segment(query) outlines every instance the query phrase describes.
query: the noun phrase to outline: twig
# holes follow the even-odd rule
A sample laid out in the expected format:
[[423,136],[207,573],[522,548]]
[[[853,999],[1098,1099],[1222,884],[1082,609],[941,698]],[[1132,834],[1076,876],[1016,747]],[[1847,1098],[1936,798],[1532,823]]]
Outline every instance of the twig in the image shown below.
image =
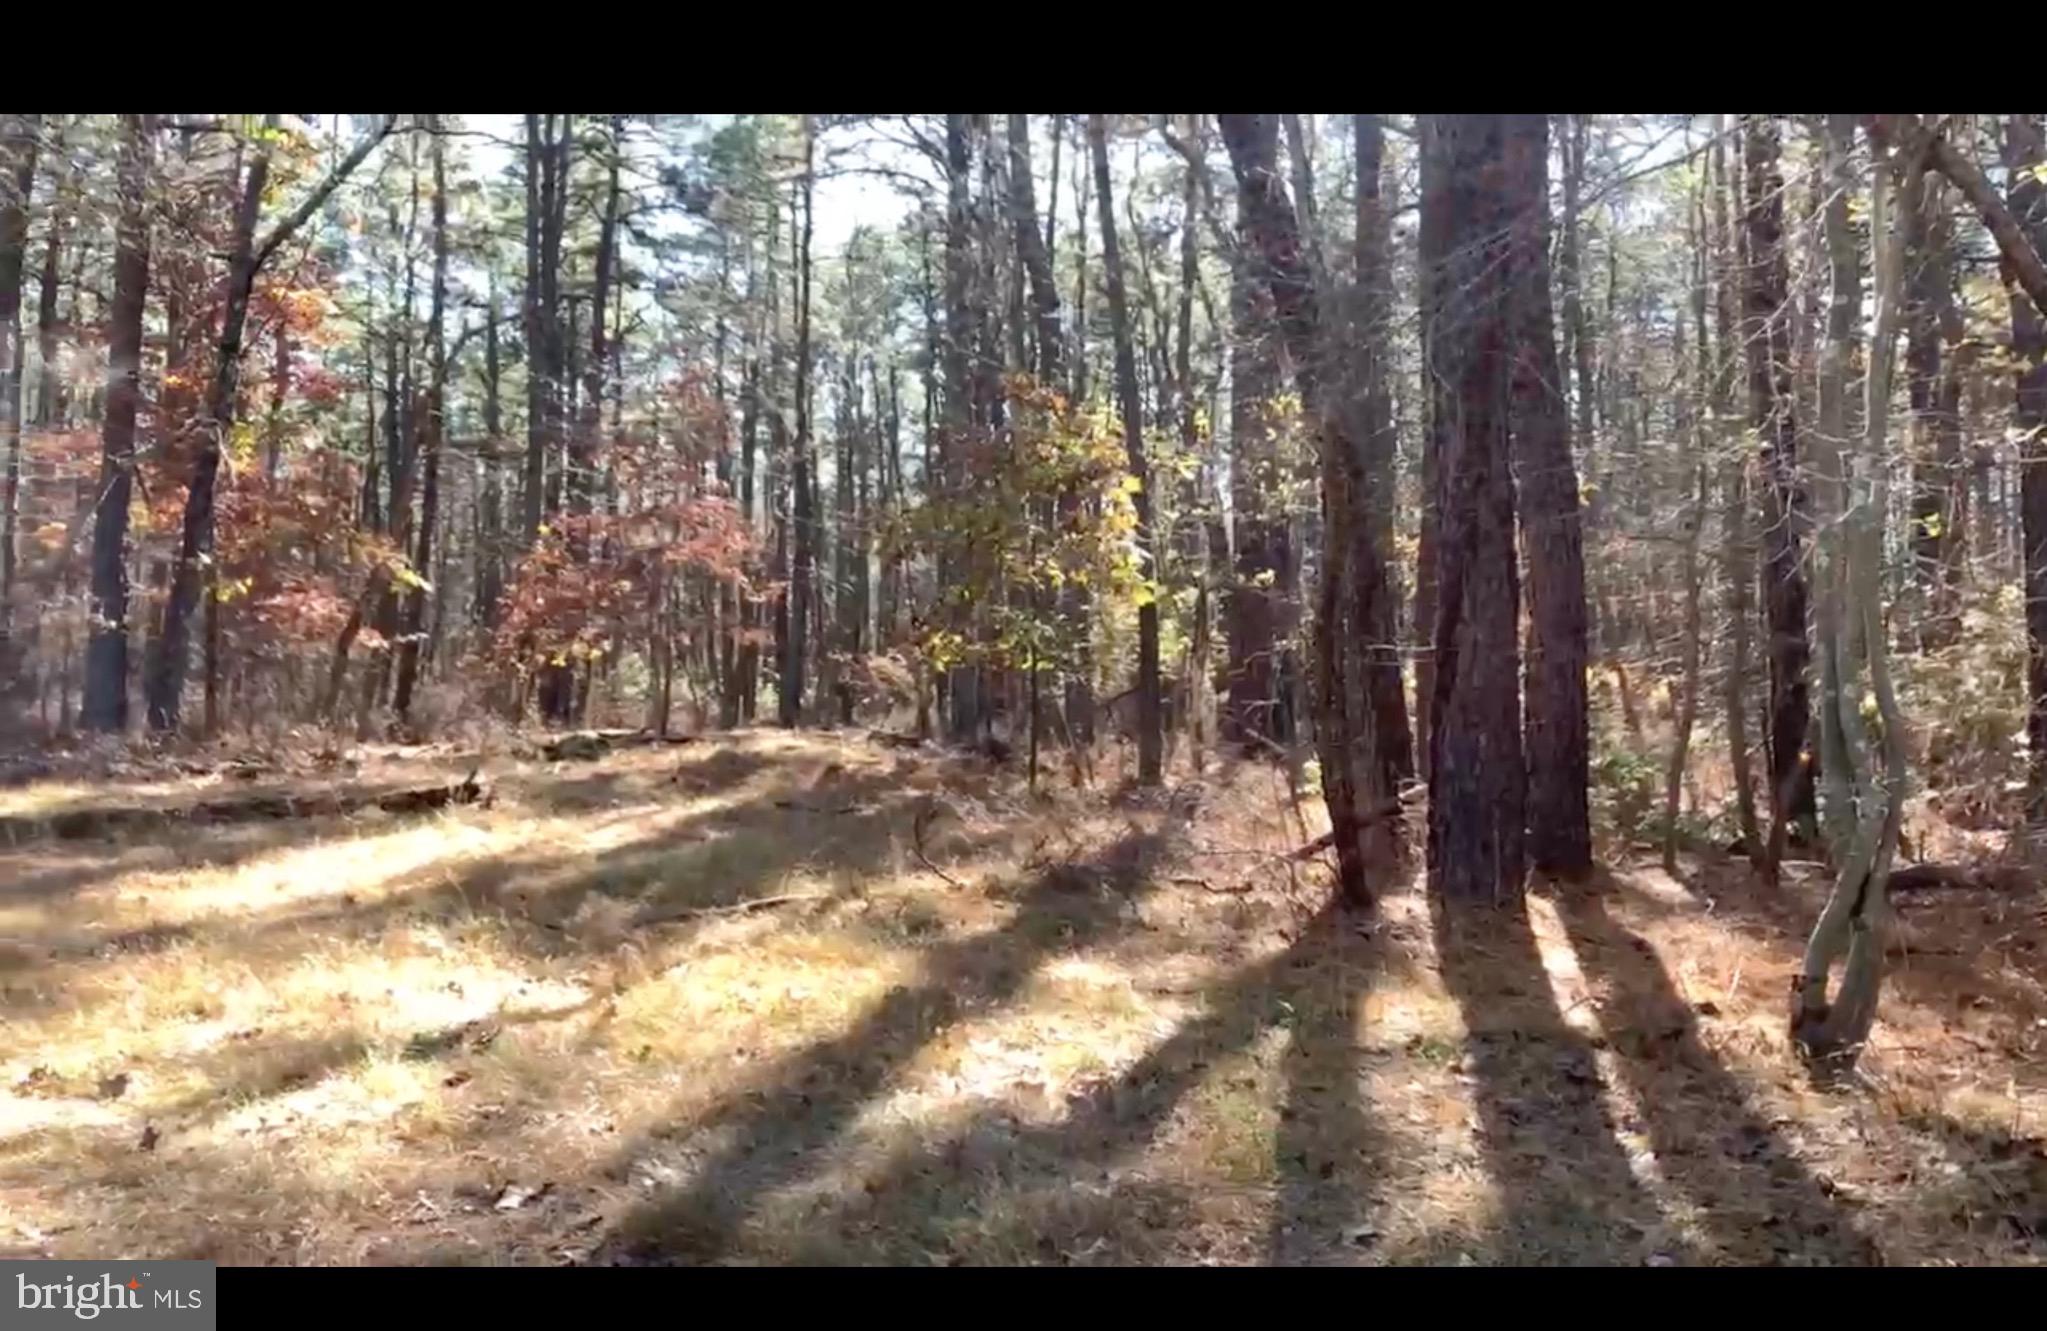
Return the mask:
[[965,884],[942,869],[931,860],[924,850],[923,841],[925,826],[933,815],[933,810],[928,807],[919,812],[913,821],[913,849],[919,861],[929,870],[945,882],[955,888],[964,888]]
[[756,898],[720,906],[648,912],[633,920],[633,928],[696,918],[741,914],[798,902],[828,899],[829,893],[807,892]]
[[1229,895],[1246,894],[1252,890],[1252,884],[1248,881],[1244,881],[1218,886],[1211,883],[1208,879],[1199,876],[1179,875],[1171,877],[1168,881],[1178,885],[1195,886],[1212,893]]

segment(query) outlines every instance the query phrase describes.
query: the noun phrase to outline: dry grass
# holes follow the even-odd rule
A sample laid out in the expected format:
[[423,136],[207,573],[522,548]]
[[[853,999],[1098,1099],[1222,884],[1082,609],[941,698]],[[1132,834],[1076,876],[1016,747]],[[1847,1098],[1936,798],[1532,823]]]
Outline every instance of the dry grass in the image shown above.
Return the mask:
[[[1282,792],[1265,766],[1230,769],[1148,800],[1023,792],[979,764],[833,736],[765,733],[551,769],[497,758],[493,808],[175,831],[151,844],[37,843],[0,856],[0,1252],[196,1256],[231,1262],[2036,1262],[2047,1255],[2042,900],[1959,892],[1908,911],[1865,1086],[1816,1090],[1782,1044],[1782,998],[1820,883],[1765,894],[1730,864],[1691,865],[1683,882],[1634,866],[1589,889],[1537,893],[1524,916],[1434,919],[1418,892],[1397,890],[1369,922],[1324,907],[1320,872],[1256,854],[1298,844]],[[77,805],[91,790],[9,791],[9,811]],[[462,765],[460,754],[399,755],[374,780]]]

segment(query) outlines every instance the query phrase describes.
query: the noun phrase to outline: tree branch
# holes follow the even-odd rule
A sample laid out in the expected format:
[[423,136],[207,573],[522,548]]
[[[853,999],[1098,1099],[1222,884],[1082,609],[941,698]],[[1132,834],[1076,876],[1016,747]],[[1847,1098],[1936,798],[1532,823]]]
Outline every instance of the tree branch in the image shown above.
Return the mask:
[[2021,288],[2025,291],[2043,317],[2047,317],[2047,266],[2015,217],[1975,162],[1953,146],[1944,135],[1936,134],[1930,144],[1934,165],[1960,188],[1965,197],[1976,208]]
[[295,211],[272,229],[255,249],[251,272],[260,272],[274,251],[289,239],[323,204],[355,168],[396,128],[397,115],[386,115],[381,126],[357,144]]

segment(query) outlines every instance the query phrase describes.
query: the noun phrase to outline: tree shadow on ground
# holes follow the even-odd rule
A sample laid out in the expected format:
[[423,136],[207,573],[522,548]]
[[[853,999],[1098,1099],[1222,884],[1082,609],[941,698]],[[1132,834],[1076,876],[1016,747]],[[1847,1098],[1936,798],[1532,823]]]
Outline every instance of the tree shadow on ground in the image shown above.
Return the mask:
[[[138,841],[102,840],[60,843],[27,843],[0,855],[0,905],[32,900],[47,901],[85,893],[129,874],[151,872],[184,872],[231,868],[346,826],[345,817],[283,820],[211,828],[183,823],[165,834]],[[74,862],[34,869],[53,854],[75,857]]]
[[[2007,1044],[2047,1011],[2047,926],[2036,895],[1972,889],[1918,894],[1893,902],[1883,980],[1884,1002],[1903,1002],[1946,1022],[1964,1023]],[[1829,878],[1790,879],[1773,888],[1731,862],[1725,875],[1702,866],[1688,885],[1717,919],[1746,940],[1774,951],[1788,964],[1797,964],[1832,886]],[[1613,884],[1626,894],[1631,908],[1666,913],[1688,909],[1647,894],[1618,877]],[[2014,1049],[2015,1073],[2021,1081],[2038,1085],[2047,1072]]]
[[680,1152],[692,1180],[622,1216],[600,1249],[601,1257],[630,1264],[714,1261],[735,1246],[754,1199],[799,1182],[823,1164],[824,1151],[850,1131],[862,1111],[924,1047],[957,1022],[996,1010],[1016,997],[1043,959],[1104,941],[1131,923],[1129,905],[1149,885],[1150,861],[1163,849],[1157,834],[1134,828],[1095,858],[1112,891],[1098,892],[1075,886],[1092,878],[1064,865],[1040,875],[1023,893],[1008,924],[994,930],[938,944],[924,958],[926,979],[914,986],[898,986],[851,1029],[781,1058],[757,1082],[756,1089],[728,1100],[687,1126],[628,1145],[615,1161],[624,1173],[640,1155],[664,1149],[659,1136],[682,1139]]
[[2006,1247],[2012,1258],[2037,1261],[2047,1256],[2047,1140],[2015,1134],[2005,1128],[1975,1128],[1933,1109],[1901,1113],[1900,1122],[1931,1139],[1953,1169],[1947,1179],[1914,1188],[1914,1197],[1934,1224],[1943,1224]]
[[1358,918],[1331,907],[1316,917],[1302,935],[1292,981],[1282,996],[1293,1025],[1281,1068],[1282,1082],[1274,1156],[1276,1193],[1268,1236],[1267,1261],[1293,1265],[1358,1260],[1378,1242],[1379,1228],[1371,1223],[1393,1152],[1390,1143],[1365,1111],[1359,1041],[1366,991],[1396,953],[1358,932]]
[[1740,1083],[1702,1041],[1694,1008],[1681,997],[1651,945],[1612,916],[1606,901],[1611,883],[1558,893],[1556,903],[1593,994],[1600,1022],[1642,1112],[1642,1124],[1662,1173],[1692,1204],[1699,1224],[1725,1259],[1747,1264],[1819,1261],[1828,1264],[1867,1264],[1880,1260],[1873,1245],[1823,1183],[1804,1169],[1771,1122],[1754,1112]]
[[[1291,1024],[1304,1046],[1284,1072],[1296,1082],[1286,1096],[1298,1126],[1281,1133],[1282,1173],[1314,1180],[1289,1189],[1273,1242],[1305,1249],[1333,1203],[1323,1190],[1354,1189],[1340,1207],[1361,1213],[1370,1207],[1379,1152],[1358,1103],[1345,973],[1373,965],[1369,945],[1349,934],[1345,918],[1332,905],[1283,951],[1241,969],[1206,994],[1205,1011],[1186,1021],[1126,1070],[1067,1100],[1054,1123],[1025,1123],[1008,1103],[990,1104],[946,1131],[896,1146],[863,1179],[822,1199],[784,1260],[819,1262],[1095,1261],[1134,1262],[1185,1261],[1204,1255],[1196,1216],[1212,1183],[1155,1175],[1125,1162],[1143,1153],[1181,1104],[1227,1058],[1252,1048],[1266,1031]],[[761,1106],[733,1146],[682,1190],[656,1199],[621,1218],[597,1260],[689,1264],[735,1258],[749,1249],[748,1223],[773,1192],[826,1167],[829,1150],[917,1045],[937,1034],[937,1022],[919,1037],[907,1021],[881,1014],[869,1028],[885,1028],[879,1061],[858,1063],[876,1043],[859,1035],[806,1054],[781,1077],[785,1087],[851,1058],[856,1069],[825,1122],[813,1120],[814,1107],[782,1096]],[[964,945],[985,957],[1005,956],[1009,982],[978,991],[971,1006],[985,1009],[1013,994],[1026,967],[1043,960],[1050,949],[1030,940],[1062,913],[1041,885],[1009,931]],[[1075,943],[1098,942],[1111,918],[1099,917]],[[1332,975],[1321,974],[1333,951],[1345,964]]]
[[1440,971],[1467,1027],[1467,1065],[1478,1110],[1480,1152],[1500,1197],[1500,1214],[1485,1242],[1484,1264],[1639,1264],[1655,1251],[1663,1226],[1656,1206],[1630,1168],[1601,1095],[1601,1080],[1590,1038],[1567,1025],[1555,999],[1524,904],[1518,900],[1503,907],[1432,903]]

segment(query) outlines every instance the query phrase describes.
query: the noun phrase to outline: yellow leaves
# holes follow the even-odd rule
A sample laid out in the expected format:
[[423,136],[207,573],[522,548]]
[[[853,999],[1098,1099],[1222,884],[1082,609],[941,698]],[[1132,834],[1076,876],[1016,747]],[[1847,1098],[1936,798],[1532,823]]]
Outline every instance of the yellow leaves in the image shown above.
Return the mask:
[[406,562],[394,561],[390,567],[390,573],[393,581],[403,589],[414,591],[431,591],[431,584]]
[[1125,474],[1120,484],[1121,493],[1132,496],[1142,493],[1144,489],[1144,483],[1138,476]]
[[249,595],[254,588],[255,582],[253,576],[222,580],[216,583],[211,594],[218,603],[227,604]]

